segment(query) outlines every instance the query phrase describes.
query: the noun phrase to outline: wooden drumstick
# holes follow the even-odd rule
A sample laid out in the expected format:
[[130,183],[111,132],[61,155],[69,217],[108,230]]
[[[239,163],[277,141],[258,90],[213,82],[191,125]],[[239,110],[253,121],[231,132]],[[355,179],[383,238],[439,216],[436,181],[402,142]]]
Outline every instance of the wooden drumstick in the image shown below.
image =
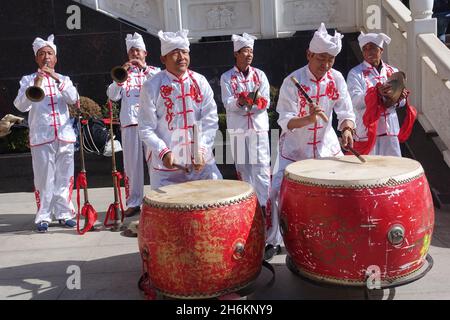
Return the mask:
[[172,167],[174,167],[187,173],[191,172],[190,171],[188,167],[187,166],[183,166],[175,163],[172,163]]
[[354,155],[363,163],[367,162],[366,161],[361,155],[360,153],[351,147],[350,146],[346,146],[345,149],[349,151]]
[[201,164],[202,160],[201,158],[200,147],[200,138],[198,126],[195,122],[193,125],[193,148],[194,164]]
[[[298,80],[293,76],[291,78],[292,81],[301,93],[310,104],[315,104],[300,84]],[[324,112],[320,112],[318,115],[320,116],[323,121],[327,123],[329,120],[325,113]]]

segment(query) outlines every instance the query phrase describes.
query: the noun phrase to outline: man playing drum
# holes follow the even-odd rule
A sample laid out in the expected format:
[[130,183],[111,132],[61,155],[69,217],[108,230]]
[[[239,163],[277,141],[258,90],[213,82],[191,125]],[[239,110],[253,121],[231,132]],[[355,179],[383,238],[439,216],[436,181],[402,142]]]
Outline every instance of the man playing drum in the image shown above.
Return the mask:
[[[359,43],[364,59],[362,63],[351,70],[348,75],[347,80],[349,92],[351,96],[356,119],[355,145],[368,140],[368,130],[363,121],[363,118],[366,111],[366,98],[368,89],[377,86],[378,94],[386,101],[392,94],[392,88],[386,81],[398,70],[382,61],[382,56],[384,43],[388,44],[392,41],[388,36],[382,33],[378,34],[372,33],[365,34],[361,32],[358,38]],[[398,102],[385,108],[381,114],[377,124],[376,137],[375,144],[368,154],[390,156],[401,156],[401,152],[398,135],[400,130],[398,116],[397,118],[396,108],[405,106],[407,93],[406,89],[404,89]]]
[[213,98],[213,92],[205,77],[188,69],[190,61],[189,49],[188,30],[182,30],[175,33],[162,31],[158,33],[161,43],[161,60],[166,69],[157,74],[150,80],[145,82],[141,92],[139,116],[139,134],[144,143],[152,150],[150,172],[152,189],[156,189],[162,186],[194,180],[221,179],[222,176],[217,167],[212,152],[214,140],[218,126],[217,106]]
[[143,167],[143,145],[138,133],[138,116],[140,92],[143,84],[145,80],[149,79],[159,72],[159,68],[147,65],[145,60],[147,56],[146,46],[141,35],[137,33],[132,34],[128,34],[126,38],[126,47],[129,61],[122,66],[128,73],[128,77],[121,82],[114,81],[108,88],[107,93],[109,99],[113,101],[121,100],[120,122],[121,128],[125,176],[126,200],[128,208],[123,214],[128,217],[139,212],[143,197],[144,176]]
[[[268,235],[267,243],[273,246],[273,250],[266,252],[267,259],[281,251],[280,246],[282,239],[279,228],[278,202],[280,188],[285,167],[295,161],[343,155],[338,138],[332,126],[332,114],[334,109],[338,119],[338,127],[342,134],[342,146],[353,146],[352,134],[355,126],[355,117],[345,81],[341,73],[332,68],[336,57],[342,48],[341,34],[336,32],[334,36],[329,35],[323,23],[315,33],[307,52],[308,65],[295,71],[285,79],[280,90],[280,94],[277,106],[279,117],[278,122],[282,130],[278,160],[278,169],[272,180],[271,203],[272,227]],[[305,97],[296,86],[292,78],[293,76],[314,103],[309,103]]]
[[33,43],[33,48],[38,69],[36,73],[22,77],[18,94],[14,102],[15,107],[22,112],[29,112],[28,118],[30,133],[30,143],[34,176],[35,194],[38,209],[35,220],[37,231],[41,233],[47,232],[49,224],[52,220],[52,213],[59,222],[67,227],[76,227],[76,222],[71,220],[76,214],[71,200],[74,180],[74,144],[77,139],[70,120],[68,106],[76,103],[78,99],[78,94],[69,77],[56,73],[54,68],[57,62],[57,48],[54,42],[54,36],[50,35],[46,41],[37,37]]
[[253,59],[254,36],[244,33],[242,37],[237,35],[232,35],[236,65],[221,76],[221,93],[227,116],[227,129],[232,141],[232,150],[238,178],[251,184],[255,188],[261,208],[265,208],[269,197],[270,181],[270,156],[268,132],[269,124],[267,109],[270,103],[270,87],[267,77],[264,72],[251,66]]

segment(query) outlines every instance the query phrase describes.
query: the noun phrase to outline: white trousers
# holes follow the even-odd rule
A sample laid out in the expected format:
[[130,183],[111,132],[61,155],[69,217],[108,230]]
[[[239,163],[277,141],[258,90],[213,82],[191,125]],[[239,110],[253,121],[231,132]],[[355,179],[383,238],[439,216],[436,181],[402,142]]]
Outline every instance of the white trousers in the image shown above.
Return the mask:
[[253,130],[249,130],[242,134],[230,134],[231,142],[231,149],[238,177],[241,180],[247,182],[252,185],[255,189],[260,205],[265,207],[269,198],[271,174],[270,167],[270,153],[268,132],[257,132]]
[[377,136],[375,144],[371,152],[370,153],[371,155],[390,156],[394,156],[401,157],[401,150],[399,141],[397,136]]
[[136,207],[141,206],[143,199],[144,177],[144,165],[143,161],[144,151],[144,145],[139,136],[137,126],[130,126],[130,127],[121,128],[123,156],[125,177],[125,186],[127,190],[128,197],[126,199],[126,205],[129,207]]
[[31,149],[34,178],[35,192],[38,209],[34,223],[47,222],[52,222],[52,213],[56,220],[63,219],[72,219],[75,215],[75,210],[71,200],[74,183],[74,144],[62,142],[56,139],[54,142],[38,146],[32,147]]
[[272,185],[270,197],[271,207],[271,228],[267,229],[266,242],[267,244],[276,245],[280,245],[284,242],[280,230],[279,207],[280,194],[280,190],[284,174],[285,168],[290,164],[294,162],[278,156],[278,164],[274,167],[278,167],[277,171],[274,175],[272,179]]

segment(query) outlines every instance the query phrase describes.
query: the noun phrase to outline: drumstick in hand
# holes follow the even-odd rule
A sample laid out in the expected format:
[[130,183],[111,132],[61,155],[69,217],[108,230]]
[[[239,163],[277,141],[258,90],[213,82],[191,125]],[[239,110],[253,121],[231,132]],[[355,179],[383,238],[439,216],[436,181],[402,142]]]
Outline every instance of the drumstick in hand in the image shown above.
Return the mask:
[[[309,104],[313,104],[314,103],[312,100],[300,84],[297,79],[293,76],[291,78],[292,81],[300,92],[305,98],[308,102]],[[323,121],[327,123],[329,120],[325,113],[324,112],[320,112],[318,115],[322,118]]]
[[361,155],[360,153],[351,147],[347,145],[347,146],[343,148],[349,151],[354,155],[363,163],[367,162],[366,161]]

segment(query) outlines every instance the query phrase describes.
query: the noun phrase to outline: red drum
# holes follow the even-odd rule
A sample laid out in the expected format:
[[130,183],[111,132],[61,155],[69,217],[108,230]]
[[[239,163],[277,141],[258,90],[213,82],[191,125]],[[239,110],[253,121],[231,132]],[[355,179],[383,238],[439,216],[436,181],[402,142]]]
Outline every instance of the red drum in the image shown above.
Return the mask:
[[258,277],[261,270],[265,240],[265,233],[262,213],[252,186],[245,182],[226,180],[191,181],[190,182],[167,186],[151,192],[145,199],[139,225],[138,241],[144,267],[154,288],[166,296],[176,298],[191,299],[216,297],[245,287]]
[[368,162],[362,163],[352,155],[343,157],[301,161],[291,164],[286,168],[280,194],[280,223],[285,245],[290,259],[300,274],[317,281],[336,284],[355,285],[366,285],[367,275],[377,272],[381,278],[381,283],[392,283],[411,276],[424,266],[432,235],[434,223],[434,208],[428,184],[420,163],[410,159],[396,157],[364,156]]

